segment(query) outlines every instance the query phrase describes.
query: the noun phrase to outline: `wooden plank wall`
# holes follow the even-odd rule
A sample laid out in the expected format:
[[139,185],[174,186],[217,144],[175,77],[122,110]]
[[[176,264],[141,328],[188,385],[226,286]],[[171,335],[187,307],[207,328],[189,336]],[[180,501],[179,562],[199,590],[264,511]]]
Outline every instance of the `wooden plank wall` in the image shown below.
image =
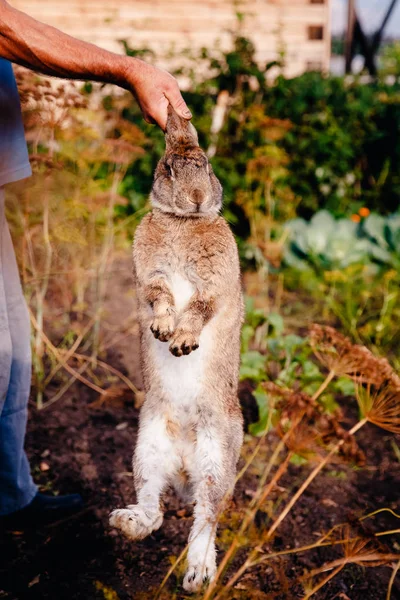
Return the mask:
[[[237,27],[236,10],[247,14],[241,30],[252,39],[257,48],[257,60],[264,64],[276,58],[278,49],[284,47],[286,55],[286,74],[292,77],[314,66],[328,71],[330,56],[330,0],[323,0],[319,3],[313,3],[309,0],[245,0],[235,5],[232,0],[116,0],[17,0],[9,0],[12,5],[38,19],[61,29],[65,32],[113,51],[122,52],[119,40],[126,39],[132,47],[149,47],[157,53],[157,64],[167,67],[170,59],[161,58],[172,50],[175,57],[174,64],[178,60],[180,51],[185,48],[214,47],[218,40],[222,48],[230,48],[230,32]],[[308,28],[313,25],[324,27],[324,40],[308,40]]]

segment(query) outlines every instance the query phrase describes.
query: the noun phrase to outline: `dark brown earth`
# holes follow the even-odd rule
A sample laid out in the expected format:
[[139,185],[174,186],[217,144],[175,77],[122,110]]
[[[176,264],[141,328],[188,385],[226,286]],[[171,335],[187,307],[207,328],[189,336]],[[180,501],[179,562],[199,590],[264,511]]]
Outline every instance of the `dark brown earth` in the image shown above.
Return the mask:
[[[85,500],[86,509],[74,518],[29,532],[9,531],[3,534],[0,543],[0,598],[14,599],[89,600],[113,600],[152,599],[171,562],[184,549],[191,523],[190,509],[184,509],[173,496],[167,496],[164,524],[160,530],[141,543],[128,543],[107,526],[109,509],[134,501],[131,479],[131,454],[137,430],[138,416],[131,393],[96,406],[96,393],[81,385],[76,385],[59,402],[39,413],[31,402],[27,447],[36,481],[49,493],[81,492]],[[396,437],[367,425],[358,435],[359,442],[367,457],[366,466],[358,469],[338,464],[328,467],[313,483],[280,527],[268,551],[308,544],[335,525],[383,507],[399,512],[400,478],[400,463],[391,441]],[[312,569],[341,556],[339,549],[324,548],[283,558],[246,573],[227,597],[231,599],[257,598],[287,600],[303,597],[298,580],[305,569]],[[385,600],[392,569],[386,565],[368,569],[357,565],[349,565],[315,596],[315,600]],[[220,550],[226,549],[230,526],[248,503],[257,486],[258,474],[274,441],[273,433],[254,465],[239,482],[231,508],[224,517],[220,529]],[[133,322],[130,336],[108,351],[106,361],[131,375],[136,383],[140,382],[137,357],[137,338]],[[275,502],[287,493],[296,489],[309,468],[292,465],[272,497]],[[399,529],[399,521],[387,512],[364,522],[373,531]],[[249,386],[242,385],[241,398],[247,422],[257,419],[257,413]],[[181,591],[177,578],[173,575],[167,584],[165,598],[187,598]],[[110,297],[126,288],[131,276],[124,269],[123,277],[110,283]],[[399,536],[392,535],[381,538],[387,552],[400,552]],[[261,534],[268,524],[267,510],[258,514],[251,535]],[[128,316],[132,300],[128,294],[116,317]],[[400,599],[400,573],[392,592],[392,600]],[[230,570],[231,575],[242,562],[245,554],[240,552]],[[351,408],[346,428],[356,421]],[[44,471],[42,462],[50,468]]]

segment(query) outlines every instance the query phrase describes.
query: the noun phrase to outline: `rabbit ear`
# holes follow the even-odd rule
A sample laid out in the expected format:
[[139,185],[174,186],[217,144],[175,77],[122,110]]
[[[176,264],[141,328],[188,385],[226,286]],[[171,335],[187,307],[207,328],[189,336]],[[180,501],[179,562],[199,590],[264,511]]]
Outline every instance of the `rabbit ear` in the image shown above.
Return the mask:
[[167,151],[179,151],[189,147],[198,146],[198,138],[197,133],[193,125],[187,120],[178,115],[170,104],[168,106],[168,113],[165,136],[166,140]]

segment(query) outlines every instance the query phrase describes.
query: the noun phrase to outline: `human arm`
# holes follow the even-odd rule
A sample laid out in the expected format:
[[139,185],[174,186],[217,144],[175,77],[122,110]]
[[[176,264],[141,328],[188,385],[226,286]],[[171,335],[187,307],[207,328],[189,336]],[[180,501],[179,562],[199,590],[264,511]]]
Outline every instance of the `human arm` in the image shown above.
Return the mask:
[[0,0],[0,57],[46,75],[70,79],[89,80],[115,84],[132,92],[136,98],[147,122],[155,122],[165,130],[168,102],[172,105],[178,114],[184,118],[189,119],[191,115],[181,95],[176,80],[168,73],[144,62],[139,59],[116,54],[100,48],[94,45],[74,38],[48,25],[41,23],[22,12],[15,9],[5,0]]

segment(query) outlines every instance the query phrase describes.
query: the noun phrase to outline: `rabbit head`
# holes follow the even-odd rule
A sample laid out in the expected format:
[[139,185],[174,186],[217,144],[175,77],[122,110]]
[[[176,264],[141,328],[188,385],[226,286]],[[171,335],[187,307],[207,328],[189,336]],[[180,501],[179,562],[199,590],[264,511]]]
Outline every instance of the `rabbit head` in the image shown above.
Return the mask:
[[197,217],[216,215],[220,211],[222,204],[222,186],[214,174],[205,152],[199,147],[197,133],[193,125],[188,121],[178,116],[169,104],[165,138],[166,140],[166,151],[156,168],[150,199],[153,206],[165,212],[172,213],[178,216]]

